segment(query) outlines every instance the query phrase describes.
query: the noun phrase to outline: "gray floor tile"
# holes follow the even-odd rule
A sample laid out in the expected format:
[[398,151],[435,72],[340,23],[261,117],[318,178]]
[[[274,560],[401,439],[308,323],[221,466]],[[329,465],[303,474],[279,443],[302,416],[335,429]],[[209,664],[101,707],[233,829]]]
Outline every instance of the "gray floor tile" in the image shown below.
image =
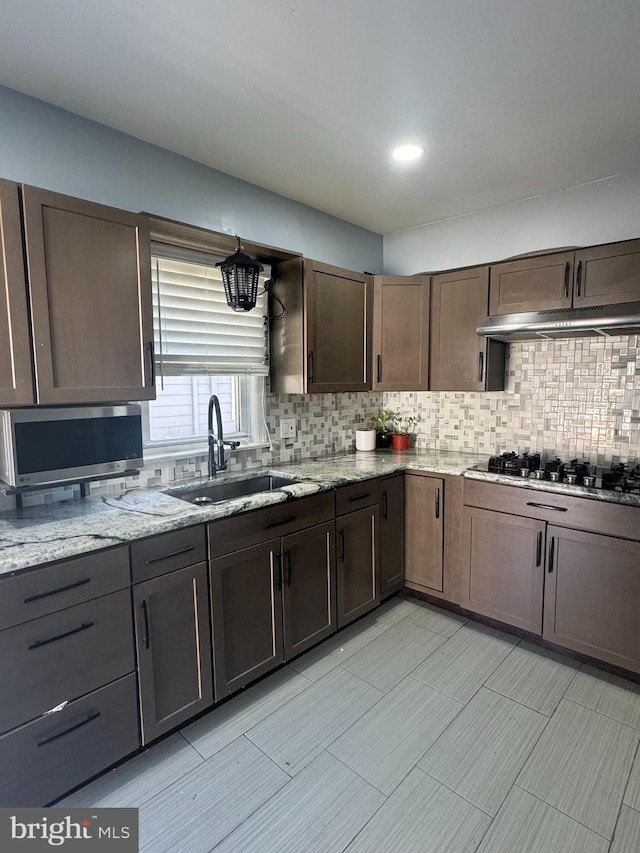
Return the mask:
[[445,732],[420,761],[417,766],[490,815],[495,816],[548,721],[543,715],[483,687],[470,701]]
[[347,853],[473,853],[477,848],[490,822],[488,816],[417,768],[412,771],[360,833],[347,849]]
[[631,682],[593,667],[583,665],[566,691],[565,697],[619,721],[640,730],[640,685]]
[[373,706],[383,694],[371,685],[340,668],[338,668],[297,696],[249,731],[246,736],[291,775],[295,775]]
[[637,811],[640,811],[640,750],[636,755],[628,783],[623,799],[624,803]]
[[243,736],[209,759],[185,777],[156,796],[140,809],[140,851],[152,853],[206,853],[238,826],[289,781],[289,777]]
[[330,752],[385,794],[390,794],[413,767],[424,752],[438,737],[465,706],[409,677],[392,690],[342,736],[329,747]]
[[323,753],[310,764],[218,846],[214,853],[312,853],[327,853],[331,851],[342,851],[384,802],[383,795],[330,755]]
[[563,698],[517,780],[518,785],[603,836],[611,839],[640,734],[636,730]]
[[412,613],[419,609],[420,605],[414,600],[396,596],[383,604],[371,614],[374,624],[385,630],[395,625],[406,618]]
[[202,763],[203,759],[195,749],[178,734],[174,735],[152,746],[140,754],[65,798],[55,805],[62,807],[139,807],[161,791]]
[[522,641],[509,655],[485,683],[485,686],[547,716],[552,715],[580,665],[566,656],[541,648]]
[[286,667],[238,694],[191,725],[182,730],[182,734],[206,759],[226,746],[311,685],[311,681]]
[[462,627],[433,654],[412,672],[412,676],[459,701],[467,703],[518,642],[517,638],[474,623],[469,623]]
[[637,853],[640,849],[640,813],[626,806],[622,806],[620,816],[616,827],[612,845],[611,843],[610,853]]
[[469,621],[461,616],[436,607],[421,603],[418,608],[410,612],[406,618],[413,623],[446,637],[450,637],[461,627]]
[[608,841],[559,811],[519,788],[514,786],[480,846],[478,853],[607,853]]
[[312,681],[316,681],[338,666],[372,641],[384,633],[383,629],[367,621],[360,620],[329,639],[315,648],[291,662],[290,667]]
[[382,690],[387,691],[394,687],[420,663],[446,641],[442,636],[415,625],[405,619],[386,630],[383,634],[345,662],[343,668],[367,681]]

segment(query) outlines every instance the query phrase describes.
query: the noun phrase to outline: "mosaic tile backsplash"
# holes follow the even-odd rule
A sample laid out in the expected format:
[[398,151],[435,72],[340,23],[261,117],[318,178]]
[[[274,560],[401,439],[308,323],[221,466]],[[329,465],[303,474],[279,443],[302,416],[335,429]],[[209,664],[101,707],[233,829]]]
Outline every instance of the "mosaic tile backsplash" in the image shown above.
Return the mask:
[[[230,459],[229,470],[239,470],[294,461],[353,449],[355,428],[363,425],[369,415],[384,407],[418,417],[415,441],[420,448],[495,453],[508,449],[523,451],[530,449],[566,457],[580,456],[595,464],[640,459],[640,337],[591,338],[512,344],[508,348],[506,391],[488,393],[414,392],[295,395],[267,395],[266,417],[273,446],[235,453]],[[92,494],[111,494],[130,487],[163,485],[181,479],[206,476],[206,456],[149,463],[140,476],[90,485]],[[78,485],[24,495],[24,506],[68,499],[79,494]],[[297,419],[297,440],[285,442],[279,438],[280,419],[286,417]],[[11,509],[14,500],[0,495],[0,509]]]

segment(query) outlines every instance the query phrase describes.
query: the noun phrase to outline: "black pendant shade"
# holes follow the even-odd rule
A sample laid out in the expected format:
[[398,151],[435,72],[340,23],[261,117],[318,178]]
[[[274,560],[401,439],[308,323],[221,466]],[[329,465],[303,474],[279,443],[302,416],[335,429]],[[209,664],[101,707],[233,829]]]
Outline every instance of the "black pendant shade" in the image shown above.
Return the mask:
[[251,311],[256,305],[259,274],[263,269],[262,265],[243,252],[238,237],[238,250],[223,261],[216,264],[220,268],[225,290],[225,294],[228,306],[237,311]]

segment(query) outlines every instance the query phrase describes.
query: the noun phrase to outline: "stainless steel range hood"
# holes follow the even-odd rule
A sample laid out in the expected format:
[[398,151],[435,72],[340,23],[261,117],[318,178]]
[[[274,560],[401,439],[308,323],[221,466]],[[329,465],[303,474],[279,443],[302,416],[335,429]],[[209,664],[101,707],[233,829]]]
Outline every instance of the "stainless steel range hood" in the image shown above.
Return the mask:
[[532,312],[489,316],[485,322],[477,328],[477,334],[500,341],[509,342],[564,338],[640,334],[640,301],[607,306],[599,306],[571,309],[554,309]]

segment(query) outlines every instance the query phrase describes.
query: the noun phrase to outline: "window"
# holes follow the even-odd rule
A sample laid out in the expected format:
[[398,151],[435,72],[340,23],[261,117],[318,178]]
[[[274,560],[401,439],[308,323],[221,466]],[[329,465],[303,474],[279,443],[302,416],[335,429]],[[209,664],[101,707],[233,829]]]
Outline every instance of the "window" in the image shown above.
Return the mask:
[[[267,296],[259,292],[257,306],[250,312],[236,312],[227,306],[221,276],[215,265],[219,257],[152,244],[153,295],[157,398],[147,404],[144,420],[145,448],[158,450],[204,452],[206,447],[208,404],[211,394],[216,394],[220,400],[225,438],[239,440],[245,445],[269,441],[264,416],[265,378],[268,372],[267,345]],[[269,270],[261,274],[262,285],[268,279]]]

